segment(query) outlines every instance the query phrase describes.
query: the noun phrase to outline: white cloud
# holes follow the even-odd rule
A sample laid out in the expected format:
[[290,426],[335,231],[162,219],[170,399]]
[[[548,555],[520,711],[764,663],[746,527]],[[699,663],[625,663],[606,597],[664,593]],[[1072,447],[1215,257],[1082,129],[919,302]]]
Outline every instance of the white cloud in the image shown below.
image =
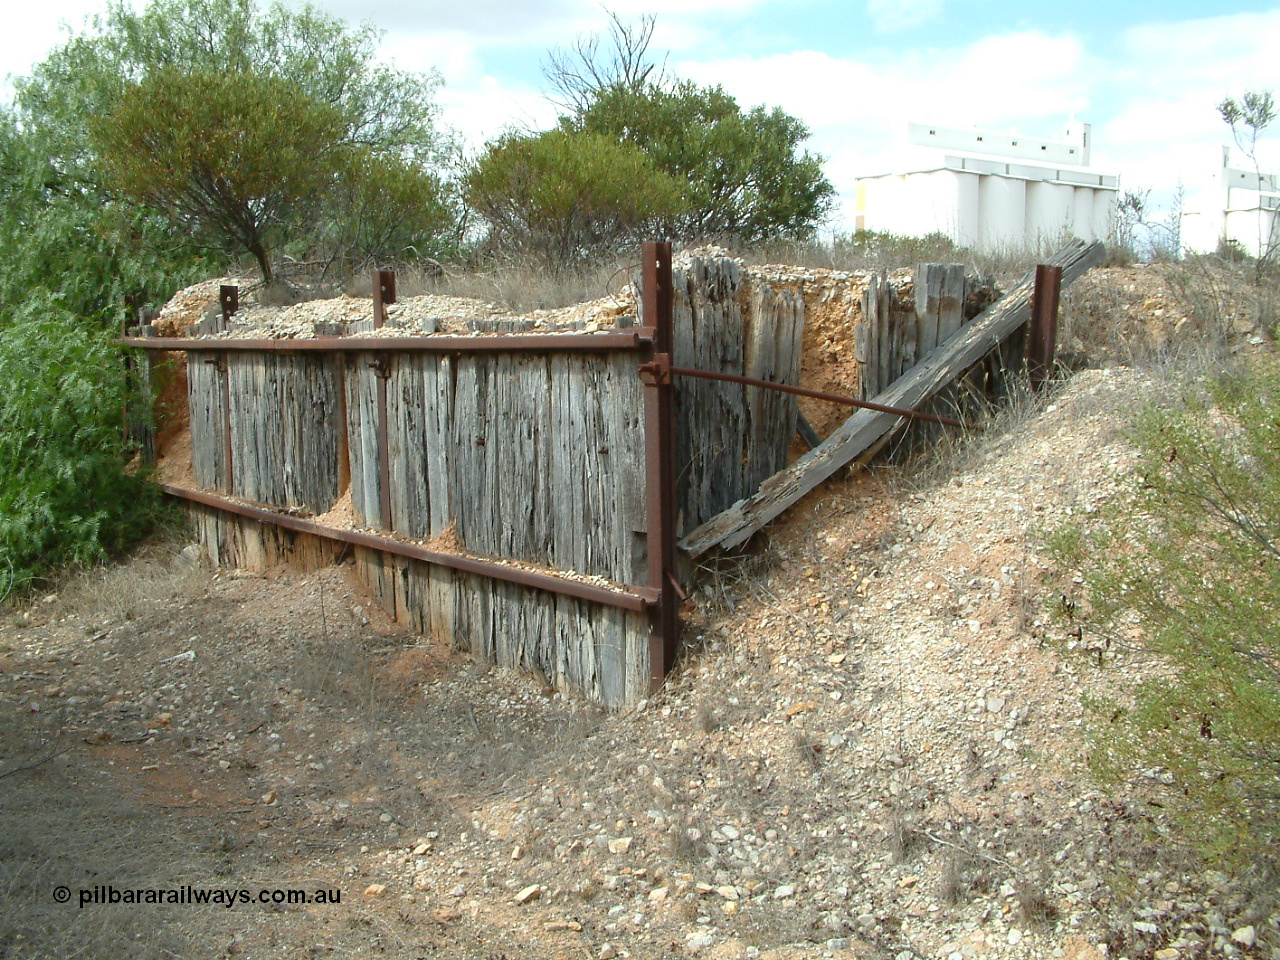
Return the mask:
[[[537,4],[523,0],[470,0],[464,3],[424,3],[419,0],[324,0],[320,5],[323,10],[353,23],[372,22],[392,36],[417,35],[464,35],[471,46],[518,42],[522,44],[537,43],[561,33],[567,26],[589,19],[593,10],[581,0],[540,0]],[[304,0],[288,0],[291,6],[302,6]]]
[[[709,62],[681,61],[677,69],[703,83],[720,82],[746,104],[778,104],[817,127],[874,118],[882,121],[936,118],[955,124],[1014,123],[1076,110],[1087,104],[1090,81],[1082,66],[1087,58],[1079,41],[1068,37],[1049,37],[1035,32],[987,38],[959,51],[921,51],[880,61],[839,58],[810,50],[755,59],[738,59]],[[1009,76],[1019,76],[1019,83],[1010,83]]]
[[6,9],[4,29],[0,31],[0,79],[6,80],[10,76],[25,76],[55,48],[66,42],[72,33],[80,33],[87,17],[104,12],[101,0],[63,0],[53,5],[19,4]]
[[556,109],[540,92],[524,86],[507,86],[489,76],[474,82],[453,87],[446,86],[438,98],[442,121],[461,135],[465,149],[473,155],[487,142],[509,129],[539,130],[551,127],[556,119]]
[[[1095,156],[1120,170],[1128,188],[1153,188],[1156,197],[1167,201],[1179,181],[1194,191],[1204,189],[1221,162],[1221,147],[1231,142],[1230,132],[1215,107],[1224,97],[1252,89],[1276,89],[1280,76],[1275,65],[1275,50],[1280,48],[1280,10],[1139,25],[1126,31],[1122,37],[1123,59],[1109,66],[1104,87],[1114,98],[1113,112],[1097,130]],[[1279,126],[1264,137],[1259,152],[1265,166],[1280,170],[1280,130]]]
[[1087,120],[1097,68],[1078,38],[1030,31],[989,37],[953,50],[925,49],[869,59],[837,57],[809,50],[768,57],[677,63],[677,71],[701,83],[720,83],[744,105],[776,105],[805,121],[813,134],[806,147],[826,157],[826,172],[838,191],[848,194],[856,177],[888,171],[896,166],[907,121],[923,121],[1010,131],[1020,128],[1028,135],[1048,137],[1057,134],[1073,113]]
[[[677,64],[678,71],[702,83],[721,83],[745,105],[775,104],[805,121],[814,133],[808,147],[827,157],[827,173],[839,190],[847,191],[856,177],[893,168],[896,143],[909,120],[1022,132],[1031,136],[1052,137],[1072,115],[1094,124],[1093,166],[1101,173],[1119,173],[1127,187],[1153,188],[1156,202],[1167,200],[1178,181],[1191,185],[1209,175],[1230,134],[1215,108],[1221,97],[1251,89],[1277,89],[1275,50],[1280,49],[1280,10],[1136,26],[1119,36],[1119,56],[1103,60],[1082,37],[1031,30],[990,36],[957,48],[871,51],[860,57],[840,57],[809,50],[758,58],[690,59]],[[1280,127],[1277,123],[1260,149],[1265,165],[1280,170]]]
[[944,0],[867,0],[866,9],[877,31],[890,32],[906,29],[937,18],[942,14]]
[[1276,65],[1276,51],[1280,46],[1280,9],[1258,13],[1246,13],[1138,26],[1125,31],[1124,41],[1130,69],[1126,71],[1135,82],[1154,90],[1204,86],[1214,99],[1245,88],[1274,88],[1280,78]]

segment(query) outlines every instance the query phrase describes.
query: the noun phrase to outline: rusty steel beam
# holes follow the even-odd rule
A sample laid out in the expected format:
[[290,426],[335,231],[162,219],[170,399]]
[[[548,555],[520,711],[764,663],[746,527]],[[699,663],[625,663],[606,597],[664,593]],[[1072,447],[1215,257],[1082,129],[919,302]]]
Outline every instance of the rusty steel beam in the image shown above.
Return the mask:
[[1040,387],[1052,376],[1054,362],[1062,273],[1061,266],[1042,265],[1037,266],[1036,271],[1029,328],[1027,365],[1029,378],[1033,386]]
[[223,393],[224,452],[226,476],[226,492],[234,495],[234,470],[231,401],[232,397],[229,373],[230,364],[228,355],[221,353],[219,367]]
[[388,386],[391,356],[385,353],[377,356],[367,365],[374,370],[376,381],[376,434],[378,462],[380,516],[383,528],[390,531],[392,527],[390,484],[390,463],[388,405]]
[[[381,523],[384,529],[390,531],[392,527],[390,484],[390,463],[388,409],[388,383],[390,376],[390,355],[382,352],[369,365],[376,373],[376,437],[378,448],[379,499]],[[395,271],[374,269],[372,276],[373,322],[375,330],[384,327],[386,320],[386,306],[396,301]]]
[[656,691],[674,667],[679,645],[679,602],[676,586],[676,540],[674,390],[669,373],[673,338],[673,286],[671,264],[671,243],[649,243],[642,246],[642,323],[654,331],[645,362],[640,368],[644,391],[645,413],[647,536],[647,570],[649,586],[659,597],[651,612],[653,627],[650,642],[650,689]]
[[161,489],[168,495],[291,530],[425,562],[463,572],[641,613],[658,602],[658,591],[645,587],[609,588],[487,560],[432,550],[419,544],[381,535],[321,525],[309,520],[224,497],[216,494],[168,484],[160,484]]
[[736,383],[784,392],[806,397],[893,414],[907,418],[929,421],[956,427],[964,427],[960,421],[953,418],[910,409],[889,406],[845,396],[734,374],[708,371],[672,366],[668,371],[674,375]]
[[576,333],[452,335],[426,335],[414,337],[344,337],[309,339],[165,338],[151,337],[123,337],[120,341],[124,346],[161,351],[239,351],[343,353],[380,351],[397,352],[434,352],[513,351],[525,352],[641,350],[647,347],[651,338],[640,328],[610,330],[597,333]]

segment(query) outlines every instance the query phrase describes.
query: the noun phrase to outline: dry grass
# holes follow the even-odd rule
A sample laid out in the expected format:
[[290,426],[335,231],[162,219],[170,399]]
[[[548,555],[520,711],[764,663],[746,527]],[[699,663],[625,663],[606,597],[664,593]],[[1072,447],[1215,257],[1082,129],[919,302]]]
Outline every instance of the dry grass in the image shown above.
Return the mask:
[[1038,928],[1050,926],[1058,917],[1059,910],[1052,897],[1050,880],[1045,870],[1040,875],[1019,877],[1014,884],[1016,897],[1022,919],[1027,923]]
[[951,849],[944,854],[938,881],[937,898],[947,904],[958,905],[966,903],[992,889],[994,880],[985,863],[967,850]]
[[[575,264],[554,271],[529,260],[494,261],[470,264],[442,264],[431,261],[402,264],[397,269],[397,286],[400,297],[433,294],[470,298],[495,303],[517,313],[569,306],[614,294],[628,283],[639,264],[638,249],[631,255]],[[870,234],[823,241],[778,241],[745,247],[728,246],[730,253],[751,265],[774,263],[849,271],[895,269],[923,262],[964,262],[969,273],[986,277],[1006,286],[1022,277],[1031,266],[1050,251],[980,253],[958,246],[940,235],[917,238]],[[282,291],[268,293],[280,303],[336,293],[330,286],[305,283],[301,278]],[[363,297],[372,295],[370,274],[362,273],[350,279],[342,289],[349,295]]]
[[899,802],[889,808],[884,823],[887,848],[893,863],[904,863],[916,856],[923,848],[925,839],[921,826],[921,819],[918,811],[911,803]]
[[[638,252],[636,257],[573,266],[560,271],[548,271],[531,262],[498,263],[476,269],[407,267],[397,275],[397,292],[400,297],[430,294],[478,299],[495,303],[515,313],[527,313],[535,310],[560,308],[594,300],[615,294],[629,283],[633,271],[639,267]],[[349,292],[365,296],[372,290],[368,277],[360,278]]]
[[192,596],[201,589],[207,578],[203,559],[185,531],[180,530],[143,544],[127,562],[110,564],[88,570],[68,571],[57,592],[47,595],[47,613],[54,618],[73,616],[107,625],[134,619],[145,608],[173,600]]
[[965,263],[967,273],[991,278],[1006,286],[1019,279],[1037,262],[1050,253],[1053,249],[980,252],[962,247],[940,234],[932,234],[922,238],[870,233],[837,237],[831,240],[775,241],[733,251],[750,264],[789,264],[802,267],[849,271],[909,268],[921,263]]

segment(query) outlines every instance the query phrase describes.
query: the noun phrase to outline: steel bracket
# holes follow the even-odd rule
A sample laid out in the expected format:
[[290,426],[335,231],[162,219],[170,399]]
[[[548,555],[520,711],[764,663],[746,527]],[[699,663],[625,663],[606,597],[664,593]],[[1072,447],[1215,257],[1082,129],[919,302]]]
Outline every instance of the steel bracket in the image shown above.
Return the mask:
[[638,369],[643,382],[647,385],[669,385],[672,381],[672,369],[670,353],[659,353],[654,355],[651,361],[641,364]]

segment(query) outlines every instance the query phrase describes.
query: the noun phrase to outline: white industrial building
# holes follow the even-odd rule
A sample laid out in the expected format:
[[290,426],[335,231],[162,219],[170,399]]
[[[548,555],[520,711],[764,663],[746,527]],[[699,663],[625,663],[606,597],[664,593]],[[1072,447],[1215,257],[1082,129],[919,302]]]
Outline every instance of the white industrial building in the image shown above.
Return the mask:
[[1230,147],[1222,147],[1220,166],[1208,185],[1187,200],[1182,213],[1181,240],[1185,250],[1197,252],[1214,252],[1222,240],[1230,241],[1255,258],[1280,242],[1280,175],[1257,172],[1247,158],[1233,158]]
[[854,228],[912,236],[941,232],[963,245],[989,251],[1016,250],[1056,244],[1066,232],[1088,241],[1110,237],[1118,186],[1117,177],[1090,171],[1090,125],[1072,122],[1061,141],[911,123],[907,129],[907,148],[899,172],[859,178],[855,183]]

